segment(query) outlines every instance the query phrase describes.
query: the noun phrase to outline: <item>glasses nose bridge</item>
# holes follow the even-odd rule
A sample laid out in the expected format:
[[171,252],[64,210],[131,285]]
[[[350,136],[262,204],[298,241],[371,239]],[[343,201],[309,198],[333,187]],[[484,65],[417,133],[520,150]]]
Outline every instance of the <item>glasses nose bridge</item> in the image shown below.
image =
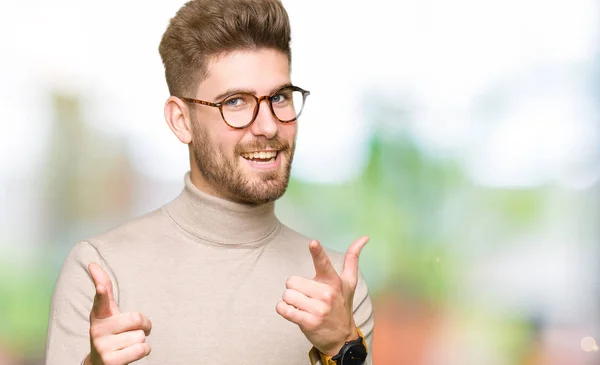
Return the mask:
[[255,96],[257,102],[257,106],[260,105],[263,100],[267,100],[265,101],[270,102],[270,96],[266,95],[258,97]]
[[271,104],[271,96],[267,95],[262,96],[258,97],[254,95],[253,96],[255,97],[256,101],[256,106],[255,119],[258,114],[260,110],[261,102],[264,100],[266,100],[268,105],[267,105],[269,110],[272,115],[273,113],[273,111],[270,102]]

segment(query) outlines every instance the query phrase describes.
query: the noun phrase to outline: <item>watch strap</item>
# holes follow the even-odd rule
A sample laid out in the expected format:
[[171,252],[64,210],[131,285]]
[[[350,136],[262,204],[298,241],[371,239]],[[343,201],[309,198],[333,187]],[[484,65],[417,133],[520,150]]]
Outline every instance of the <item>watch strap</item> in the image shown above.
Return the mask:
[[[331,356],[324,354],[319,351],[321,361],[322,365],[340,365],[332,358],[336,355],[332,356]],[[362,340],[363,345],[364,345],[368,353],[368,349],[364,335],[362,333],[358,327],[356,329],[358,334]]]

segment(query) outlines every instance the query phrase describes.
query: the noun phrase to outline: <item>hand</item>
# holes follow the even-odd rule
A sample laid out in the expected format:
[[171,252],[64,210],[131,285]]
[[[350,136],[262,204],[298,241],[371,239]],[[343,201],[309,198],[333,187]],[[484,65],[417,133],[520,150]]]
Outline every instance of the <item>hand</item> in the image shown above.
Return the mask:
[[87,266],[96,287],[96,293],[90,316],[90,332],[91,352],[85,361],[85,365],[124,365],[138,360],[148,355],[151,351],[150,344],[144,343],[151,330],[151,323],[148,318],[139,313],[121,313],[114,299],[113,294],[112,282],[106,273],[99,265],[93,263]]
[[316,274],[313,280],[297,276],[290,277],[286,282],[286,290],[283,295],[282,301],[277,304],[276,311],[284,318],[298,325],[307,338],[321,353],[332,356],[337,354],[345,342],[357,339],[358,335],[353,315],[353,298],[358,280],[358,267],[360,251],[370,238],[362,237],[353,242],[346,252],[342,274],[338,275],[320,243],[316,240],[310,241],[309,248],[312,256]]

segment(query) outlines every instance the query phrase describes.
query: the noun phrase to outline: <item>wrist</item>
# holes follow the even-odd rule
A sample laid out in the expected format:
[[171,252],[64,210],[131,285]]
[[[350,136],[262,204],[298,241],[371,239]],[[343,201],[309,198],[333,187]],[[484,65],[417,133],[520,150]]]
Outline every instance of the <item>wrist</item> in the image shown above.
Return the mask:
[[358,335],[359,337],[356,326],[347,332],[347,334],[342,339],[341,341],[330,345],[330,346],[319,349],[319,352],[323,354],[331,357],[336,355],[342,348],[347,342],[358,339]]
[[[326,354],[315,348],[318,352],[320,356],[321,363],[324,365],[337,365],[341,364],[342,359],[341,358],[348,349],[343,350],[344,346],[346,346],[353,342],[355,344],[352,346],[356,346],[356,342],[360,339],[362,343],[364,353],[365,357],[368,352],[366,341],[364,336],[357,326],[352,333],[354,333],[347,338],[349,338],[340,348],[336,354],[332,355]],[[361,361],[360,364],[364,364]]]

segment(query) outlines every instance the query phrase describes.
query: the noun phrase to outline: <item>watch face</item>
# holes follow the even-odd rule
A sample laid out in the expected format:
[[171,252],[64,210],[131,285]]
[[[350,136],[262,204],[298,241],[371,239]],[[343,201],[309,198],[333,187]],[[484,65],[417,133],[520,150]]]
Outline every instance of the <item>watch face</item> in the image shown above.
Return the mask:
[[356,344],[350,348],[344,353],[341,364],[344,365],[363,365],[365,360],[366,360],[367,354],[365,347],[361,344]]

